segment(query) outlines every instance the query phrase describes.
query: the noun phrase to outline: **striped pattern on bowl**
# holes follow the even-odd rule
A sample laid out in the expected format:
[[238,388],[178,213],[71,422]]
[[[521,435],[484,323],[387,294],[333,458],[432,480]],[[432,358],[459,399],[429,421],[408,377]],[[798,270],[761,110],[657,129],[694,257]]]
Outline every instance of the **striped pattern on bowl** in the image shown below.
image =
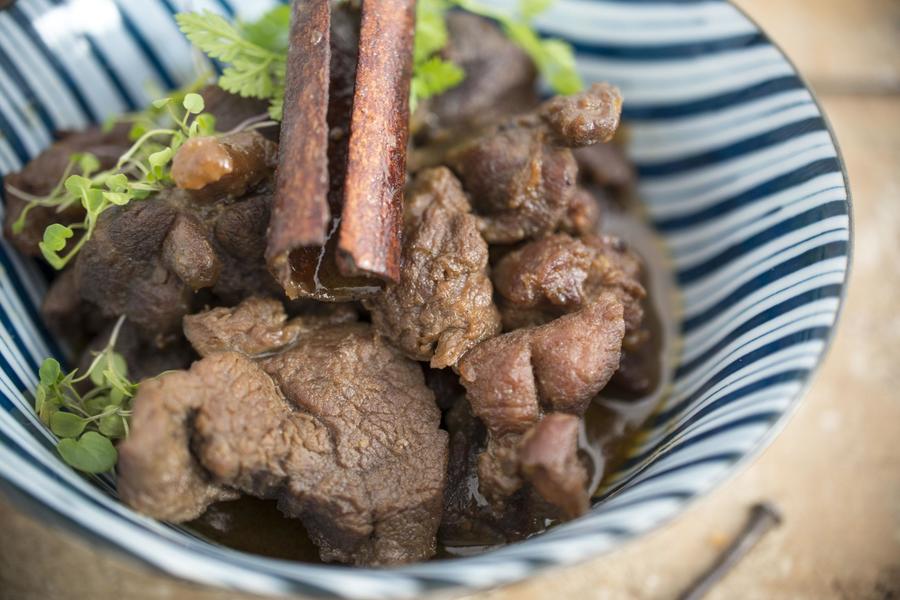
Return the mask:
[[[673,318],[681,339],[675,351],[675,374],[662,408],[647,425],[637,448],[617,473],[590,514],[531,539],[480,556],[380,570],[299,564],[253,556],[210,544],[176,527],[144,518],[118,503],[111,480],[81,478],[57,459],[53,437],[35,418],[26,392],[35,386],[38,362],[59,349],[41,324],[38,311],[46,280],[36,263],[20,258],[3,242],[0,258],[0,488],[27,508],[91,541],[137,559],[168,574],[206,584],[259,593],[297,593],[340,598],[418,597],[427,591],[458,591],[519,580],[545,566],[571,563],[609,549],[672,518],[766,444],[797,403],[830,338],[844,290],[850,244],[848,192],[838,152],[817,104],[792,66],[755,25],[728,3],[717,0],[562,0],[537,22],[543,31],[569,39],[577,48],[579,68],[587,80],[612,80],[625,92],[630,152],[641,174],[640,195],[649,221],[664,242],[677,285],[679,311]],[[77,128],[146,103],[159,91],[192,78],[190,49],[175,27],[172,14],[186,7],[254,17],[270,3],[256,0],[21,0],[0,15],[0,175],[14,171],[49,143],[54,130]]]

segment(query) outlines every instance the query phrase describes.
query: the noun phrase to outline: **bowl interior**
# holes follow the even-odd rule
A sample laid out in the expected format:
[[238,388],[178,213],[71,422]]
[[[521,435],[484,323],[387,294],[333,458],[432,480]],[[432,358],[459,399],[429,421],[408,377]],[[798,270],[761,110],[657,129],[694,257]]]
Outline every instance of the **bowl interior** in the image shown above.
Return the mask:
[[[640,172],[639,191],[649,227],[657,234],[655,285],[671,337],[672,377],[658,411],[648,422],[628,459],[608,482],[601,500],[587,516],[530,539],[480,556],[380,570],[299,564],[248,555],[210,544],[181,529],[139,516],[117,502],[113,482],[104,477],[83,479],[56,458],[53,436],[34,417],[27,391],[34,389],[39,361],[60,350],[41,324],[38,308],[47,282],[38,264],[21,258],[3,241],[0,252],[0,488],[63,527],[177,577],[257,593],[301,593],[352,598],[418,596],[427,591],[484,587],[523,578],[539,567],[570,563],[609,549],[673,517],[765,444],[797,401],[825,349],[841,303],[850,247],[848,194],[837,150],[818,106],[790,63],[746,17],[725,1],[562,0],[537,21],[543,32],[568,39],[576,48],[579,68],[587,81],[610,80],[624,90],[629,152]],[[53,130],[77,128],[149,102],[159,91],[193,78],[192,54],[171,18],[180,8],[205,9],[252,18],[271,3],[254,0],[154,1],[97,0],[21,0],[0,15],[0,175],[12,172],[50,143]]]

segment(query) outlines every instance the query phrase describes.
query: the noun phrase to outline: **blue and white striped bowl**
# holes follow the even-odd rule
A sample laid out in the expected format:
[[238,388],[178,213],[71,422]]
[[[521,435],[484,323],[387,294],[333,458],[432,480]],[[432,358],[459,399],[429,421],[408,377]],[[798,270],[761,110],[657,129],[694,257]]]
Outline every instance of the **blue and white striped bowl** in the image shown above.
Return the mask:
[[[35,387],[38,362],[56,349],[37,316],[46,281],[34,263],[19,257],[4,242],[0,255],[0,488],[19,503],[87,540],[143,562],[167,574],[205,584],[258,593],[295,593],[346,598],[418,597],[427,591],[459,591],[519,580],[546,566],[572,563],[607,550],[670,519],[761,449],[796,405],[831,336],[844,291],[851,242],[848,191],[837,150],[818,106],[794,68],[757,27],[733,6],[721,0],[563,0],[538,22],[544,31],[569,39],[578,51],[579,67],[587,80],[611,80],[624,90],[630,152],[641,173],[640,194],[650,223],[664,242],[680,298],[672,326],[679,334],[673,380],[661,410],[647,425],[641,442],[589,515],[532,539],[481,556],[378,570],[299,564],[253,556],[206,543],[177,528],[142,517],[119,503],[109,480],[85,480],[64,465],[53,451],[54,438],[36,420],[25,392]],[[52,130],[81,127],[151,100],[152,91],[188,80],[193,72],[189,48],[171,19],[176,10],[205,8],[252,18],[269,4],[259,0],[22,0],[0,15],[0,174],[13,172],[50,142]]]

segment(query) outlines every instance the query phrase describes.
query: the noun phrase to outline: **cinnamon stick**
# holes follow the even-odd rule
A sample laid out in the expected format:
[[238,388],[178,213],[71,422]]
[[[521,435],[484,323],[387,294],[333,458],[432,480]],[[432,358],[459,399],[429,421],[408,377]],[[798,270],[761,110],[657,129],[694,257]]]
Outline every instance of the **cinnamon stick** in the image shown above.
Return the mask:
[[330,0],[299,0],[294,2],[286,70],[285,93],[274,206],[271,214],[266,258],[272,273],[284,284],[291,280],[290,253],[297,248],[324,245],[328,236],[330,214],[327,198],[329,184],[327,151],[329,131],[327,121],[330,72]]
[[406,156],[409,121],[409,93],[412,64],[415,0],[363,0],[359,47],[346,179],[344,183],[344,203],[338,243],[338,264],[343,275],[368,275],[392,281],[399,280],[400,258],[400,232],[402,216],[402,193],[406,176]]

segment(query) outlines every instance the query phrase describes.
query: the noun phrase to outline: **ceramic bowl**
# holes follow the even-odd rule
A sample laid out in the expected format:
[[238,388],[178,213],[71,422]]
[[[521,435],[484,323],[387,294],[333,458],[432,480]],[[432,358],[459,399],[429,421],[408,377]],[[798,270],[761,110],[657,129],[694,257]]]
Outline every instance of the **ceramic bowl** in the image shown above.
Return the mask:
[[[728,2],[713,0],[561,0],[537,22],[541,31],[568,39],[577,50],[579,68],[587,81],[610,80],[623,89],[629,152],[640,172],[639,194],[646,218],[662,249],[656,261],[673,285],[664,296],[666,325],[675,335],[670,351],[672,375],[660,407],[641,432],[640,441],[605,487],[589,514],[530,539],[477,556],[387,569],[367,569],[294,563],[250,555],[210,544],[179,528],[140,516],[118,502],[111,479],[80,477],[56,456],[53,437],[35,417],[26,391],[33,389],[40,360],[60,350],[41,323],[38,311],[47,280],[40,267],[2,243],[0,261],[0,488],[24,507],[87,540],[177,578],[246,592],[354,598],[419,597],[429,592],[461,592],[523,579],[543,568],[574,563],[609,550],[679,514],[694,499],[708,492],[772,439],[797,404],[829,342],[844,292],[851,244],[848,192],[839,154],[819,106],[793,66],[754,23]],[[20,0],[0,15],[0,174],[12,172],[50,143],[53,130],[77,128],[149,102],[154,92],[189,80],[193,73],[190,49],[173,22],[174,11],[205,8],[252,18],[269,4],[260,0]]]

